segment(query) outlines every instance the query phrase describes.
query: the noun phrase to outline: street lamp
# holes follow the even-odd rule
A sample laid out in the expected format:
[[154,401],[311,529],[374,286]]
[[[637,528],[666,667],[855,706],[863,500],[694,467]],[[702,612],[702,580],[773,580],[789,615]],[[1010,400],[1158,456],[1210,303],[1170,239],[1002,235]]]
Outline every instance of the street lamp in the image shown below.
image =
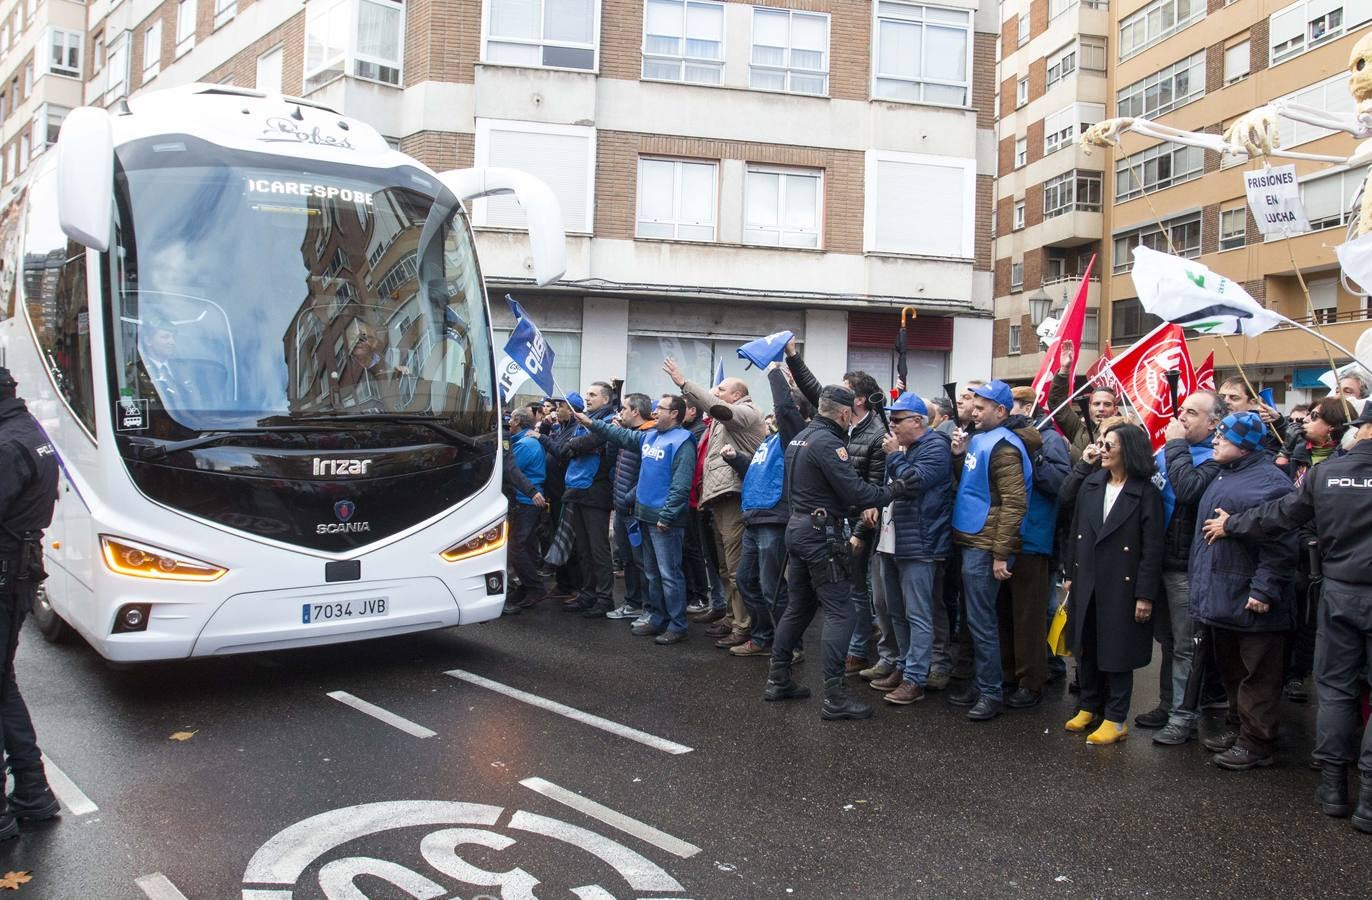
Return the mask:
[[1032,325],[1036,328],[1048,317],[1052,304],[1052,300],[1041,287],[1037,291],[1029,296],[1028,301]]

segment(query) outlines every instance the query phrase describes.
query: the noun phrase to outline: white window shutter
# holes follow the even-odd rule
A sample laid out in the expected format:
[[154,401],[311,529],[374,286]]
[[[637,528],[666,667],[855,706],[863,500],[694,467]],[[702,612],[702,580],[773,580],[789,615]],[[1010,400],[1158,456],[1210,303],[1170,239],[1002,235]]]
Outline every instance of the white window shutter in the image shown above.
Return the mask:
[[[878,163],[876,192],[876,248],[881,251],[939,256],[962,257],[966,194],[966,169],[920,163],[883,160]],[[921,214],[921,210],[939,210],[937,215]]]
[[1305,0],[1300,1],[1282,9],[1272,15],[1269,21],[1269,48],[1274,48],[1286,41],[1303,36],[1307,24]]
[[[512,168],[538,177],[550,187],[561,205],[565,228],[571,232],[585,232],[591,229],[588,221],[589,201],[587,190],[589,168],[592,164],[590,136],[511,131],[492,128],[489,133],[489,147],[486,164],[493,167]],[[503,195],[487,198],[485,224],[498,227],[526,228],[526,216],[512,196]]]
[[1372,18],[1372,0],[1344,0],[1344,26],[1346,30],[1363,23]]

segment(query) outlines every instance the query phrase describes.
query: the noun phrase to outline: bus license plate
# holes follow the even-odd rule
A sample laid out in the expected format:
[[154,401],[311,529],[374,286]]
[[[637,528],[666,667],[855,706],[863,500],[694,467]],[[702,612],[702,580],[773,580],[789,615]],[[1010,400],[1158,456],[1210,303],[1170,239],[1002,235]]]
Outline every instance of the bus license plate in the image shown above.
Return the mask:
[[302,624],[308,624],[370,617],[385,616],[388,611],[388,596],[352,600],[302,604]]

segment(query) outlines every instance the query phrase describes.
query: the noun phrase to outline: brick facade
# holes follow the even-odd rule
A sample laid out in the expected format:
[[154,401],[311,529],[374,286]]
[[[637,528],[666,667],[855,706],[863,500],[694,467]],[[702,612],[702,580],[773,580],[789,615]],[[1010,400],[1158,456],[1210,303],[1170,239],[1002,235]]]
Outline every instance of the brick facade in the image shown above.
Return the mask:
[[1042,285],[1045,266],[1044,261],[1045,251],[1041,248],[1036,248],[1026,251],[1023,261],[1024,265],[1023,282],[1022,289],[1027,292],[1037,289]]
[[1002,297],[1010,294],[1010,277],[1012,260],[1008,258],[1002,258],[995,261],[993,279],[993,293],[995,297]]
[[417,159],[439,172],[449,169],[471,167],[474,163],[474,135],[469,133],[422,131],[400,139],[400,151]]
[[976,180],[974,255],[974,269],[980,271],[989,271],[992,263],[992,240],[990,230],[990,221],[994,200],[994,179],[989,176],[978,175]]
[[[304,40],[305,12],[301,11],[274,30],[263,36],[207,75],[203,80],[215,82],[232,75],[235,86],[256,87],[257,60],[264,53],[279,45],[283,48],[282,77],[282,94],[289,96],[300,96],[303,92]],[[164,23],[164,47],[168,28]]]
[[1268,66],[1269,56],[1269,24],[1267,19],[1261,19],[1253,24],[1250,33],[1250,74],[1265,70]]
[[1047,60],[1043,57],[1030,62],[1029,71],[1028,98],[1030,102],[1044,95],[1046,88],[1046,78]]
[[[480,57],[481,0],[408,0],[406,11],[404,85],[409,86],[427,81],[474,83],[475,66]],[[609,17],[611,2],[604,5],[603,22],[610,23],[618,21]],[[616,32],[612,27],[604,30],[606,36]],[[639,22],[641,27],[641,6],[640,2]]]
[[977,113],[977,128],[992,128],[995,124],[995,75],[996,69],[995,38],[992,34],[977,32],[973,37],[972,104]]
[[1014,170],[1014,156],[1015,138],[1011,136],[1001,140],[998,145],[998,153],[997,172],[1000,177]]
[[1203,206],[1201,220],[1201,253],[1206,254],[1218,252],[1220,208],[1218,204]]
[[1008,355],[1010,320],[997,318],[993,324],[993,334],[992,355],[993,359],[1003,358]]
[[1031,39],[1045,32],[1048,25],[1048,0],[1031,0],[1029,13],[1030,23],[1030,33]]
[[1025,227],[1035,227],[1043,222],[1043,184],[1036,184],[1027,188],[1025,195]]
[[1017,78],[1013,75],[1001,83],[999,106],[1001,119],[1009,116],[1015,109]]
[[1224,85],[1224,43],[1217,43],[1206,48],[1205,75],[1205,89],[1207,94],[1214,93],[1222,89]]
[[1027,144],[1027,162],[1032,163],[1043,158],[1044,152],[1045,122],[1041,119],[1029,124],[1026,130]]

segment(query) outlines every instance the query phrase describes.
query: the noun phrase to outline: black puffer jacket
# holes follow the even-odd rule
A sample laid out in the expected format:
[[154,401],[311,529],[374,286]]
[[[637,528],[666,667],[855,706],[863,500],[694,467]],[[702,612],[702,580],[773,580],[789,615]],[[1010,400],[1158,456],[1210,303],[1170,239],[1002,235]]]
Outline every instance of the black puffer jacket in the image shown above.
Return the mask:
[[1211,482],[1220,471],[1220,464],[1212,459],[1195,466],[1190,444],[1185,439],[1172,439],[1165,444],[1163,454],[1167,470],[1167,477],[1175,497],[1174,509],[1165,534],[1164,558],[1163,565],[1165,571],[1184,572],[1188,570],[1200,501]]

